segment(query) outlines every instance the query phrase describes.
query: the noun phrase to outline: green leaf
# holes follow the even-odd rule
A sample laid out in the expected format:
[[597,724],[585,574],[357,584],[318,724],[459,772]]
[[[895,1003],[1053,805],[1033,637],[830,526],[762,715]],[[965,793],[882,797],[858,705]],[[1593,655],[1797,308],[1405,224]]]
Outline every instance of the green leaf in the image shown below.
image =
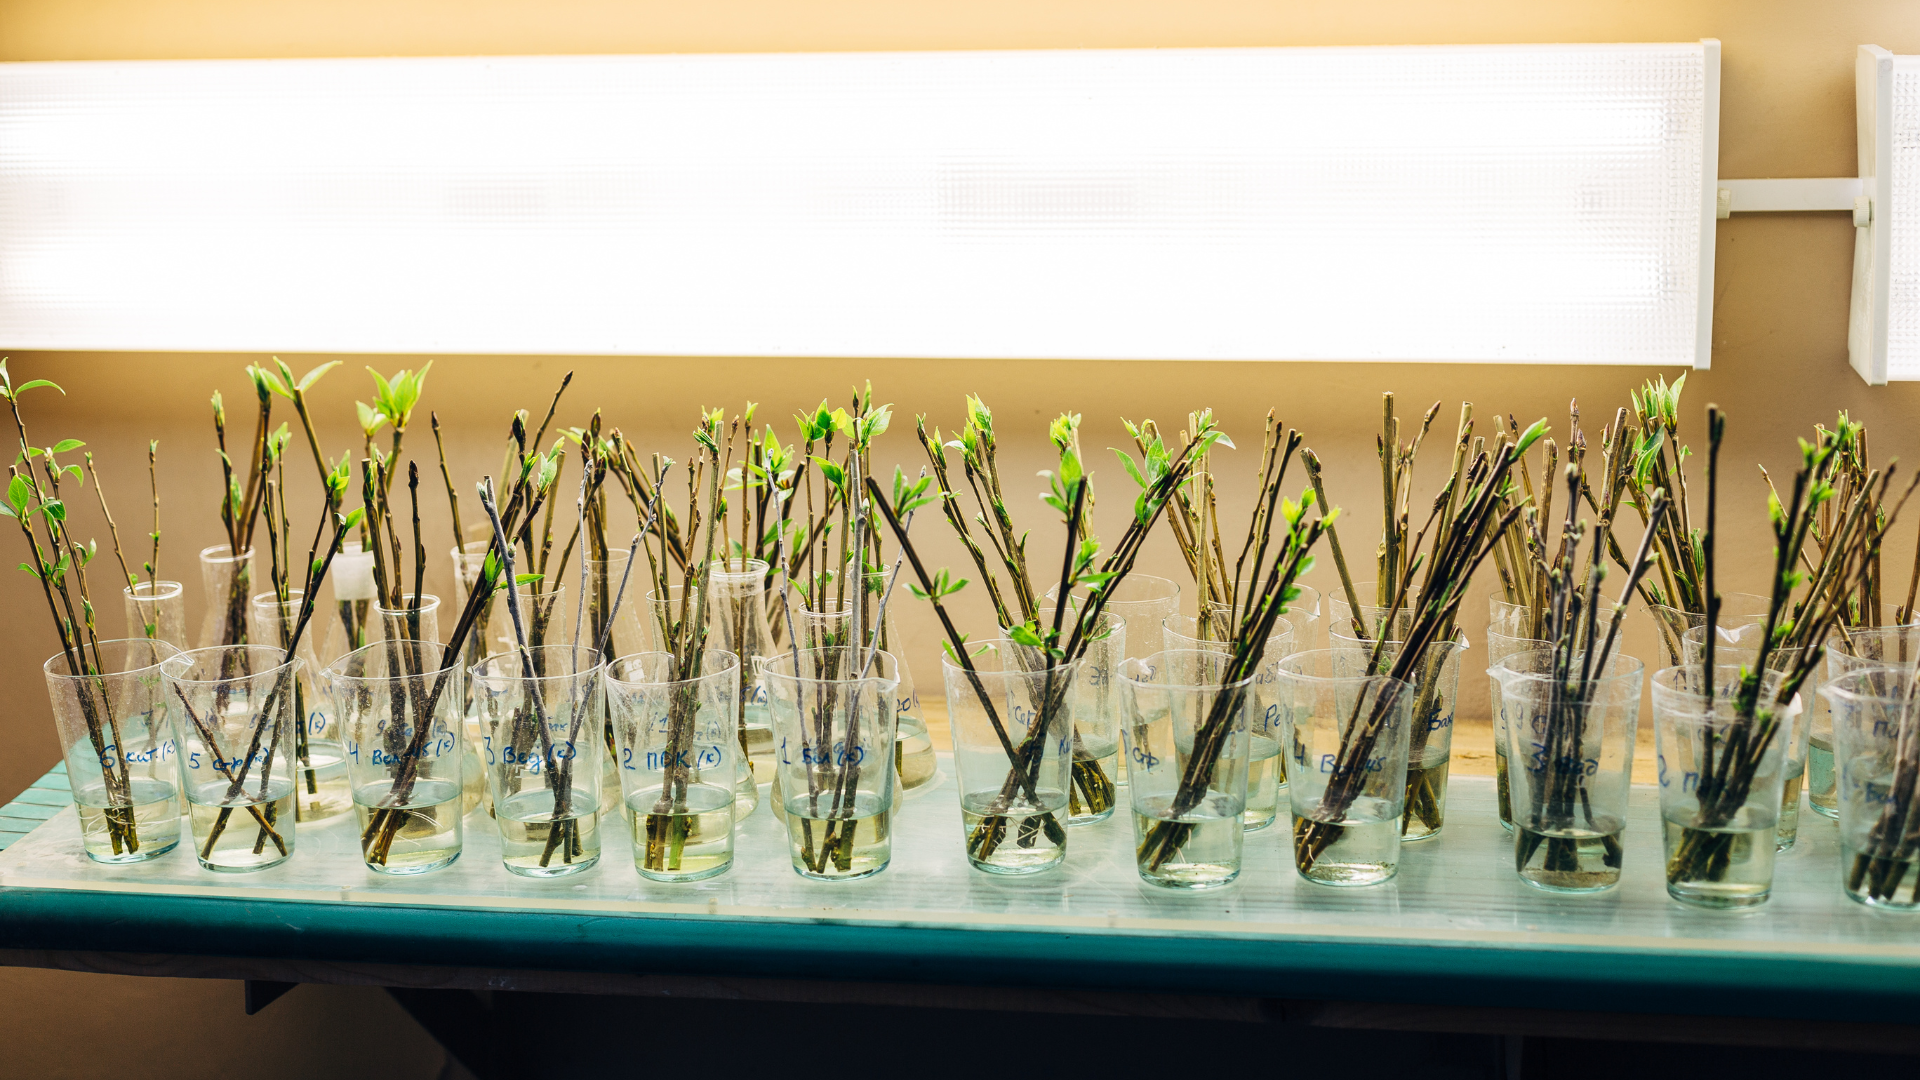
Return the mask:
[[8,489],[7,500],[16,511],[23,511],[32,495],[32,489],[25,477],[17,473],[12,476]]
[[52,381],[43,379],[36,379],[28,382],[14,389],[14,394],[17,395],[28,390],[43,387],[50,387],[57,390],[64,395],[66,393],[62,387]]
[[51,453],[56,454],[65,453],[85,446],[86,444],[81,440],[69,438],[62,440],[52,448]]
[[[341,361],[335,360],[314,369],[300,379],[296,387],[300,391],[304,392],[315,384],[333,368],[340,365]],[[291,379],[291,372],[282,365],[282,370],[287,373],[287,378]]]
[[63,500],[49,500],[40,507],[41,512],[50,519],[63,522],[66,520],[66,510]]
[[544,575],[536,573],[523,573],[515,576],[515,586],[523,586],[535,582],[540,581],[544,579]]

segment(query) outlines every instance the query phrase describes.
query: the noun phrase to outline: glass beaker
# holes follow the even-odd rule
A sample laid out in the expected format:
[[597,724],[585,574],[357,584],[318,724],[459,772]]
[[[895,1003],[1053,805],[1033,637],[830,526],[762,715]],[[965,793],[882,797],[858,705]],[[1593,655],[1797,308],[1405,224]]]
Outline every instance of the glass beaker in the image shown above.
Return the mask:
[[1048,664],[1037,648],[1024,650],[1004,640],[961,665],[943,655],[943,669],[966,854],[971,867],[995,874],[1029,874],[1054,868],[1066,857],[1068,790],[1072,783],[1072,714],[1081,674],[1079,663]]
[[370,870],[389,875],[414,875],[443,868],[458,859],[463,849],[464,737],[462,671],[457,660],[438,642],[386,639],[360,648],[330,663],[324,676],[343,737],[364,865]]
[[617,754],[616,764],[632,838],[635,868],[643,877],[663,881],[694,881],[725,873],[733,862],[734,790],[739,770],[735,699],[739,689],[738,659],[724,650],[702,652],[697,669],[683,671],[670,652],[641,652],[622,657],[610,664],[607,686]]
[[1400,824],[1406,798],[1408,752],[1416,690],[1411,683],[1354,669],[1350,655],[1331,649],[1296,653],[1282,660],[1279,677],[1287,707],[1285,738],[1289,777],[1289,796],[1294,819],[1293,853],[1296,872],[1312,883],[1336,886],[1365,886],[1384,882],[1398,873]]
[[868,655],[849,649],[783,651],[762,665],[775,743],[774,758],[781,777],[792,866],[800,876],[823,880],[844,880],[869,876],[885,869],[891,860],[891,823],[896,791],[892,757],[894,738],[895,659],[883,652],[871,652],[872,664],[860,673]]
[[1845,893],[1858,903],[1889,910],[1920,911],[1920,795],[1920,686],[1916,686],[1914,666],[1859,668],[1834,678],[1820,691],[1831,705],[1839,779],[1837,783],[1841,847],[1840,878]]
[[165,641],[183,650],[189,645],[185,630],[184,586],[179,582],[162,580],[131,585],[122,590],[129,637],[144,637]]
[[603,780],[604,668],[593,649],[551,645],[491,655],[473,670],[488,763],[495,820],[501,837],[503,863],[511,873],[545,879],[589,870],[600,858],[600,787]]
[[1232,655],[1216,650],[1164,650],[1150,658],[1125,661],[1121,669],[1121,683],[1127,703],[1123,729],[1130,766],[1129,796],[1132,813],[1136,869],[1143,881],[1166,888],[1200,890],[1228,885],[1240,874],[1244,839],[1249,753],[1248,721],[1253,699],[1253,676],[1228,682]]
[[[1797,839],[1802,789],[1811,735],[1816,725],[1831,742],[1830,724],[1825,714],[1824,699],[1816,697],[1823,673],[1817,665],[1800,690],[1801,711],[1800,722],[1794,725],[1793,737],[1784,747],[1782,805],[1776,831],[1777,851],[1792,849]],[[1714,660],[1716,667],[1726,663],[1751,665],[1758,659],[1759,645],[1765,633],[1764,623],[1752,622],[1734,626],[1721,626],[1716,639]],[[1696,666],[1703,662],[1705,627],[1704,622],[1683,634],[1683,648],[1689,665]],[[1768,668],[1774,671],[1785,671],[1796,666],[1805,650],[1800,648],[1775,648],[1768,652]]]
[[69,783],[76,806],[85,853],[92,861],[109,864],[145,862],[173,850],[180,836],[180,807],[177,793],[179,744],[171,715],[179,710],[162,678],[162,665],[180,652],[171,642],[140,637],[100,641],[98,655],[105,666],[89,671],[93,651],[56,653],[43,666]]
[[1668,894],[1675,899],[1695,906],[1719,908],[1748,907],[1764,903],[1770,895],[1787,755],[1801,709],[1798,696],[1784,706],[1775,700],[1783,673],[1762,671],[1757,708],[1744,715],[1735,701],[1745,672],[1740,664],[1716,665],[1710,685],[1700,665],[1666,668],[1653,677],[1653,700]]
[[250,872],[278,865],[293,854],[295,833],[294,686],[302,661],[272,647],[222,646],[179,653],[163,663],[161,671],[176,705],[173,720],[196,855],[203,869],[222,872]]
[[[298,654],[303,663],[294,681],[295,734],[294,755],[296,762],[294,801],[296,818],[303,823],[315,823],[343,815],[354,809],[341,735],[326,693],[315,685],[324,671],[313,646],[312,625],[302,635]],[[254,596],[250,612],[252,641],[284,651],[295,632],[304,598],[301,590],[290,590],[288,599],[282,602],[273,592]]]
[[1586,653],[1576,653],[1562,660],[1551,645],[1509,654],[1500,665],[1510,675],[1502,689],[1503,729],[1508,734],[1516,872],[1525,884],[1550,892],[1583,893],[1609,889],[1619,882],[1624,856],[1624,829],[1644,666],[1634,658],[1614,655],[1599,674],[1585,671]]

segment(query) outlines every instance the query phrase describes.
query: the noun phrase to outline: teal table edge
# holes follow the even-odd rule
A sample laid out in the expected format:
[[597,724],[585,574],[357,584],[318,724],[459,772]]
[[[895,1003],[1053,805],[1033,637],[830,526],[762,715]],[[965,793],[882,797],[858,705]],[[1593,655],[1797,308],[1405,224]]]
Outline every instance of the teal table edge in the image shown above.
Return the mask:
[[[1909,1024],[1920,1014],[1920,965],[1761,951],[1704,954],[1665,950],[1179,935],[1008,928],[901,927],[725,917],[640,916],[158,895],[0,887],[0,950],[136,953],[604,974],[664,974],[1430,1004],[1447,1006],[1766,1017]],[[12,840],[60,808],[46,793],[67,788],[58,769],[0,812]]]

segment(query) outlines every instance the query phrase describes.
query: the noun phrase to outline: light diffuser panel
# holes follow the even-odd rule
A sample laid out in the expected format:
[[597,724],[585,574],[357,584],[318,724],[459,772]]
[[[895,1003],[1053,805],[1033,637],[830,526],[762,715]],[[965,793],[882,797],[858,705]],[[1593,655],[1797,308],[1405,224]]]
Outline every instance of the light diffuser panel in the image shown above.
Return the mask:
[[1876,207],[1874,213],[1886,215],[1890,236],[1888,249],[1887,378],[1891,380],[1920,380],[1920,56],[1893,56],[1892,67],[1890,161],[1881,165],[1891,169],[1890,204]]
[[1718,46],[1677,44],[0,64],[0,344],[10,348],[455,353],[1398,360],[1680,364],[1704,363],[1703,309],[1710,291]]

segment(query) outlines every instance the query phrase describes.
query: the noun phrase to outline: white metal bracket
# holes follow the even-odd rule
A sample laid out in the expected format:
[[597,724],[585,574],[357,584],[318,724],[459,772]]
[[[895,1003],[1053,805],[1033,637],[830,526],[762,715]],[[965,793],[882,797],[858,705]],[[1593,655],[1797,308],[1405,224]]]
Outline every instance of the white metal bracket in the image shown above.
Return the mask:
[[1794,212],[1849,211],[1856,215],[1855,225],[1864,226],[1870,198],[1862,194],[1862,180],[1855,178],[1795,178],[1775,179],[1719,180],[1717,217],[1724,221],[1733,212]]

